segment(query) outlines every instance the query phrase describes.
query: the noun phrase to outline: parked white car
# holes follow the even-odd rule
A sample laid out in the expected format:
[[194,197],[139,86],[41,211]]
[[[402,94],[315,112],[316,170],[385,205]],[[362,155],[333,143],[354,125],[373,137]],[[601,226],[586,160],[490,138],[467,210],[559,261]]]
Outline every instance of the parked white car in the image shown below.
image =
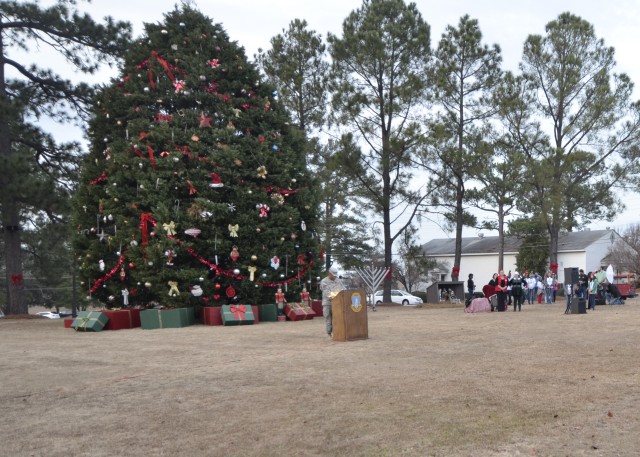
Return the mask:
[[59,314],[47,311],[43,311],[45,312],[41,312],[35,313],[39,316],[50,319],[60,319],[60,315]]
[[[392,289],[391,292],[391,299],[393,303],[397,303],[405,306],[421,304],[423,303],[422,299],[402,290]],[[373,304],[378,304],[382,303],[383,299],[383,291],[381,290],[375,293],[373,299]]]

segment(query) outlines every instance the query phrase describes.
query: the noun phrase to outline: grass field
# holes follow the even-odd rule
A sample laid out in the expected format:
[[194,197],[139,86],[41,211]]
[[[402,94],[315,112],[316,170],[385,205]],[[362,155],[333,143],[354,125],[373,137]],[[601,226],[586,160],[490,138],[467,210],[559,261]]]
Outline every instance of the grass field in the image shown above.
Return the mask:
[[564,305],[525,305],[522,312],[466,314],[460,308],[382,306],[369,314],[369,340],[342,343],[334,342],[325,336],[322,319],[238,327],[194,326],[180,329],[107,331],[96,333],[77,333],[64,327],[62,321],[0,319],[0,456],[444,456],[637,456],[640,452],[640,370],[638,362],[640,308],[634,299],[623,306],[603,307],[586,315],[563,315]]

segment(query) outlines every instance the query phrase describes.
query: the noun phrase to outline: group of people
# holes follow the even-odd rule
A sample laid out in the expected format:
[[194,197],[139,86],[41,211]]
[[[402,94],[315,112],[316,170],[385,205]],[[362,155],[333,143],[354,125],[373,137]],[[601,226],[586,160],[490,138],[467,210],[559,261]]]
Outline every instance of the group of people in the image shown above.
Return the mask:
[[[513,305],[515,311],[519,311],[525,300],[530,304],[537,302],[541,304],[543,299],[547,304],[555,303],[556,299],[558,287],[558,280],[555,274],[548,272],[544,277],[538,274],[532,272],[527,275],[520,275],[517,271],[511,274],[510,270],[506,276],[503,270],[498,273],[494,273],[490,281],[483,288],[483,293],[487,298],[496,295],[497,303],[496,307],[498,311],[503,311],[509,306]],[[475,288],[473,281],[473,274],[470,274],[467,283],[467,288],[471,299]]]
[[601,267],[599,271],[586,274],[583,269],[579,269],[577,284],[573,285],[573,289],[566,292],[568,302],[574,295],[587,301],[587,309],[595,310],[596,304],[605,304],[607,303],[611,305],[624,304],[624,301],[617,287],[607,280],[605,268]]
[[[550,271],[543,276],[532,272],[522,277],[518,272],[505,274],[503,270],[498,273],[494,273],[490,281],[483,288],[483,295],[489,298],[495,295],[495,310],[500,311],[506,311],[507,307],[513,306],[513,311],[521,311],[522,305],[526,299],[528,304],[541,303],[543,299],[546,304],[555,303],[559,286],[557,275]],[[624,304],[620,293],[615,285],[608,282],[605,270],[603,266],[598,272],[590,272],[586,275],[583,269],[579,270],[578,281],[571,290],[564,290],[568,301],[574,296],[587,300],[587,308],[594,311],[597,303]],[[467,282],[467,291],[469,295],[469,300],[474,299],[475,285],[473,278],[473,274],[469,274]]]

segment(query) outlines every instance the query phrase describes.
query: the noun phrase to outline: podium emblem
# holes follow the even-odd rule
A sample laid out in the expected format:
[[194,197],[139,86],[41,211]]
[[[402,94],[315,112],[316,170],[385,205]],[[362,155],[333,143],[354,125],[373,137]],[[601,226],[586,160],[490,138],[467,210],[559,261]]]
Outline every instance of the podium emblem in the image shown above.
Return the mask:
[[352,294],[351,299],[351,308],[353,312],[359,312],[363,309],[362,302],[362,298],[360,294],[356,292]]

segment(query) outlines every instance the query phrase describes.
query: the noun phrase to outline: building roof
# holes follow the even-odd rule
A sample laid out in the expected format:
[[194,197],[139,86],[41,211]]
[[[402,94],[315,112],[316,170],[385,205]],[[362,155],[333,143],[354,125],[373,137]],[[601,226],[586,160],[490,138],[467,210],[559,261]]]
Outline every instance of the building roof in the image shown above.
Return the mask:
[[[587,231],[560,233],[558,241],[558,252],[582,251],[595,242],[606,236],[610,236],[613,230],[585,230]],[[496,254],[499,252],[499,236],[485,236],[481,237],[462,238],[462,254],[469,255]],[[429,256],[450,256],[455,254],[455,238],[442,238],[432,240],[424,244],[422,248],[425,254]],[[510,236],[506,236],[504,242],[504,253],[517,253],[523,240]]]

